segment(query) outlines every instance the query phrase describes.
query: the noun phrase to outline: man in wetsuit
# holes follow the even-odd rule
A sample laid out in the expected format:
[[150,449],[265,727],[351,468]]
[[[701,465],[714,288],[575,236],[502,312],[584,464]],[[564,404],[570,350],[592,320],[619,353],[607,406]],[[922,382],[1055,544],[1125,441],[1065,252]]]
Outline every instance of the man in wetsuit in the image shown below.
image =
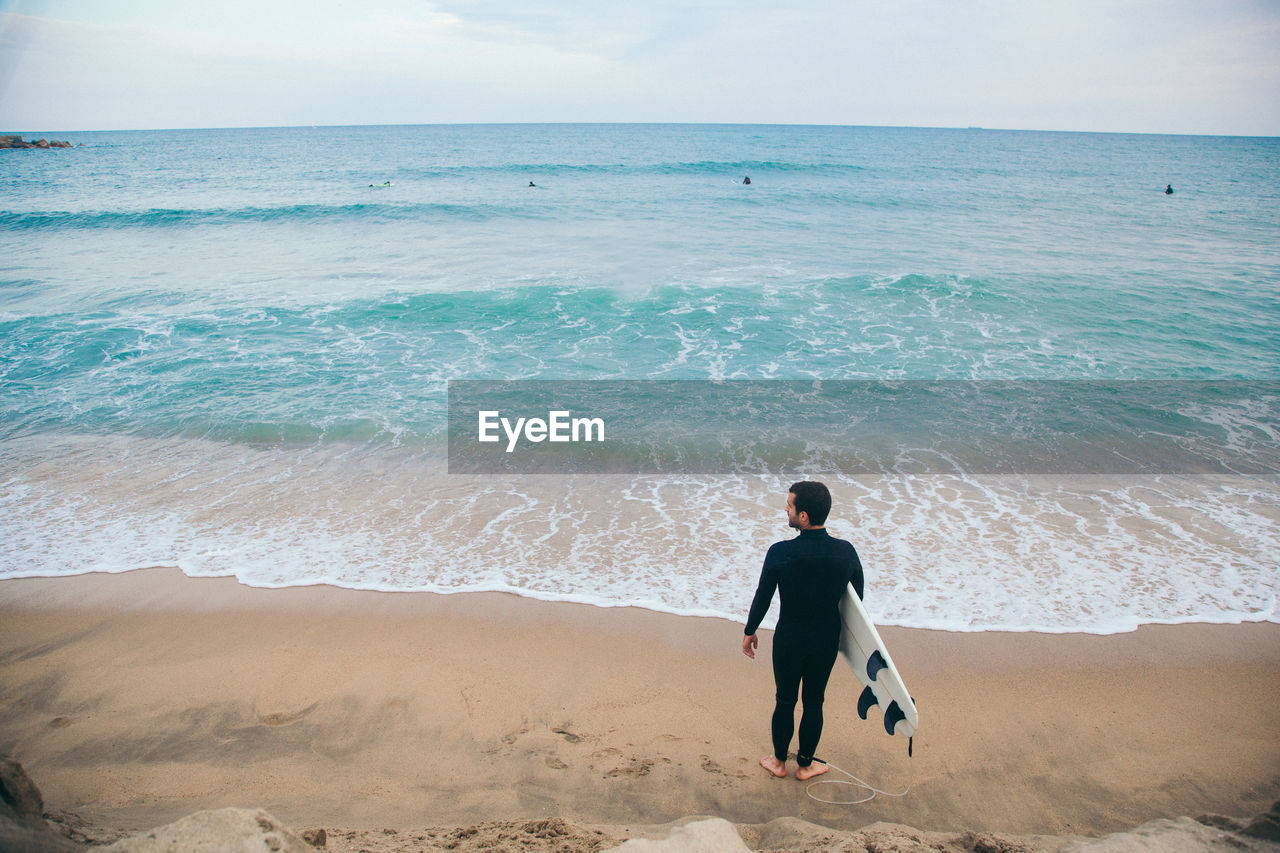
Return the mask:
[[781,608],[773,642],[773,667],[776,690],[776,703],[771,723],[774,752],[759,763],[779,779],[787,776],[786,763],[794,726],[794,710],[798,697],[804,699],[799,734],[796,779],[805,780],[826,772],[826,765],[812,762],[821,735],[825,689],[838,653],[841,619],[838,604],[850,582],[861,599],[863,592],[863,573],[857,553],[849,542],[829,536],[824,526],[832,503],[829,491],[823,483],[807,481],[791,485],[786,504],[789,525],[801,532],[795,538],[775,543],[768,550],[744,632],[742,652],[753,660],[758,643],[756,632],[770,605],[776,588],[781,594]]

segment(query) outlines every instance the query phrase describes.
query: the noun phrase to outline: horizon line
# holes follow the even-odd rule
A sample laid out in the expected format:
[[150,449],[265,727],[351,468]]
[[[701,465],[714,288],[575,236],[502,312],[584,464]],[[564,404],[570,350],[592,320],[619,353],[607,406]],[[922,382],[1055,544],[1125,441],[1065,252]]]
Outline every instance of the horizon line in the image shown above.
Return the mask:
[[455,127],[506,126],[638,126],[824,128],[891,130],[925,130],[1015,133],[1042,133],[1092,135],[1188,137],[1252,139],[1278,139],[1280,135],[1219,133],[1171,131],[1078,130],[976,126],[845,124],[798,122],[782,122],[604,121],[461,121],[457,122],[387,122],[356,124],[223,125],[200,127],[148,127],[26,131],[19,133],[3,131],[0,136],[16,135],[21,137],[60,134],[89,133],[115,133],[244,130],[309,130],[355,128]]

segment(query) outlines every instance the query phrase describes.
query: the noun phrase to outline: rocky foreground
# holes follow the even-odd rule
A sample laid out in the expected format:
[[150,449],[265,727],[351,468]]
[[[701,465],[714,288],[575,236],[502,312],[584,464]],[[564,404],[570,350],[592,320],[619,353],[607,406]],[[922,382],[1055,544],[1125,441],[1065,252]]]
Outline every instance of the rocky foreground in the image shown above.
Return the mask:
[[262,809],[228,808],[198,812],[167,825],[120,838],[79,821],[74,814],[46,815],[39,790],[15,760],[5,757],[0,758],[0,853],[64,853],[92,849],[113,853],[160,853],[166,851],[276,851],[303,853],[325,850],[337,853],[390,853],[394,851],[528,851],[532,853],[591,853],[613,849],[627,853],[724,853],[827,851],[834,853],[1136,853],[1147,850],[1174,853],[1280,851],[1280,803],[1252,821],[1219,816],[1152,821],[1132,831],[1093,839],[1034,836],[1015,837],[991,834],[923,832],[907,826],[880,822],[854,832],[833,830],[796,818],[780,818],[763,825],[736,825],[719,818],[694,817],[662,826],[590,826],[560,819],[488,822],[464,827],[435,827],[413,830],[350,830],[319,828],[293,830]]
[[0,135],[0,149],[38,149],[69,148],[74,147],[69,141],[47,140],[43,139],[27,142],[19,135]]

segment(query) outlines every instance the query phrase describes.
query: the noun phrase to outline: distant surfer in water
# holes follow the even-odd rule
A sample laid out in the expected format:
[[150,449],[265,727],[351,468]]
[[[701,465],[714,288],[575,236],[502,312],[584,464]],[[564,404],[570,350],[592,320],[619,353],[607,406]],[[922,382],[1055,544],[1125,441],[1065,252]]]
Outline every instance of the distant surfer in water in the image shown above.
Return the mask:
[[790,486],[786,507],[789,526],[800,531],[797,537],[775,543],[768,550],[745,628],[741,651],[753,660],[758,643],[757,630],[768,610],[776,589],[781,593],[781,609],[773,641],[772,660],[777,699],[771,722],[773,754],[761,759],[760,764],[776,777],[785,778],[788,753],[794,729],[794,711],[798,697],[804,700],[799,732],[796,778],[802,781],[824,773],[827,765],[812,763],[822,731],[825,689],[837,656],[842,625],[839,604],[850,582],[861,599],[863,592],[863,571],[856,551],[850,542],[830,536],[824,527],[831,505],[831,494],[821,482],[805,481]]
[[1168,184],[1165,191],[1164,191],[1166,195],[1173,195],[1174,191],[1171,185],[1172,184]]
[[536,187],[535,183],[531,181],[530,181],[528,185],[528,187],[532,188]]
[[744,185],[749,185],[751,184],[751,180],[749,176],[744,176],[744,178],[742,182]]

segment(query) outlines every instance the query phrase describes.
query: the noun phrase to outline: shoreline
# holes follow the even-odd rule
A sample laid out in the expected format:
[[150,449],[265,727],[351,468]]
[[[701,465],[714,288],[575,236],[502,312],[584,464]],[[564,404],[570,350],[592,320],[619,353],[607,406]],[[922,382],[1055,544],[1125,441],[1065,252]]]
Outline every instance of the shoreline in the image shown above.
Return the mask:
[[[446,590],[363,587],[346,586],[330,581],[318,581],[280,586],[251,583],[232,575],[188,575],[178,566],[155,565],[121,570],[90,570],[75,574],[0,577],[0,583],[53,581],[102,577],[124,577],[142,573],[176,573],[189,580],[233,584],[243,589],[276,592],[311,590],[308,606],[357,608],[359,599],[345,600],[342,596],[418,596],[420,601],[430,598],[467,598],[472,596],[510,598],[542,605],[580,607],[604,611],[639,611],[661,617],[741,624],[744,619],[709,611],[676,611],[646,604],[631,604],[594,600],[584,596],[552,596],[533,591],[509,588]],[[1194,617],[1151,621],[1133,621],[1109,630],[1077,630],[1041,626],[1025,627],[923,627],[876,621],[877,630],[924,632],[961,635],[1040,636],[1118,636],[1153,628],[1159,629],[1183,626],[1207,626],[1280,625],[1280,617],[1273,613],[1250,612],[1216,619]],[[135,606],[134,587],[109,584],[92,586],[94,596],[103,596],[94,606],[116,605]],[[226,595],[213,599],[225,606],[274,607],[301,607],[301,602],[239,600]],[[206,597],[174,596],[169,594],[162,603],[167,607],[209,607],[211,602]],[[17,601],[26,607],[53,609],[49,599],[18,593]],[[77,594],[72,601],[81,601],[84,596]],[[0,597],[0,608],[7,603]],[[151,604],[161,604],[157,598]]]
[[846,807],[817,803],[795,779],[773,780],[754,764],[767,750],[773,685],[766,652],[754,664],[740,654],[741,623],[631,608],[542,601],[505,593],[389,593],[318,586],[269,589],[243,586],[233,578],[188,578],[176,569],[154,568],[122,573],[0,580],[0,751],[22,762],[53,812],[71,813],[106,831],[144,830],[208,807],[263,807],[291,826],[417,827],[556,817],[593,825],[663,825],[691,815],[714,815],[745,826],[791,817],[842,831],[886,821],[932,831],[1092,837],[1179,815],[1261,813],[1280,797],[1280,626],[1274,623],[1150,625],[1125,634],[960,633],[888,627],[881,631],[920,707],[921,727],[910,762],[904,740],[856,716],[857,683],[838,662],[828,695],[821,755],[888,791],[913,780],[909,796]]

